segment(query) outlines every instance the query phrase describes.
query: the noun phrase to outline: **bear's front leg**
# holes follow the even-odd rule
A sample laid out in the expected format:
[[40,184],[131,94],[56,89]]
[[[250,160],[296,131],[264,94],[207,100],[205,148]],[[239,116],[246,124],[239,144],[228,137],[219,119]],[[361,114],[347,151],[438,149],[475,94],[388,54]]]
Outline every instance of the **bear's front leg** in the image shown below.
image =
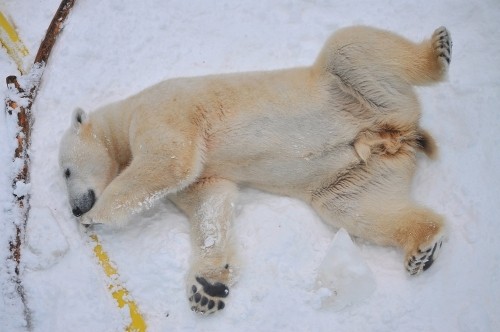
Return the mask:
[[135,157],[130,165],[107,186],[90,211],[81,217],[80,222],[85,225],[100,224],[120,225],[125,223],[131,216],[151,207],[157,200],[171,193],[178,192],[193,182],[199,174],[201,166],[188,163],[182,163],[182,159],[172,159],[161,154]]
[[190,217],[192,234],[193,258],[191,269],[188,274],[187,294],[192,310],[202,314],[208,314],[213,313],[224,308],[229,289],[233,282],[233,263],[231,259],[232,252],[228,242],[230,223],[233,217],[234,203],[237,192],[236,184],[226,180],[210,178],[200,180],[171,199]]

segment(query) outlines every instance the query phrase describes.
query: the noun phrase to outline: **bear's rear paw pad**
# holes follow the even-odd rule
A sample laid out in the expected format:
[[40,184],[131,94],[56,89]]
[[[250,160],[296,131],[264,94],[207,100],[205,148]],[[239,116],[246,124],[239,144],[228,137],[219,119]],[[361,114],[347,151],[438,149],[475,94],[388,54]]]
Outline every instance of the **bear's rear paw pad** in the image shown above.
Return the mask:
[[428,269],[433,263],[435,261],[442,246],[443,239],[441,236],[437,241],[433,242],[429,245],[424,247],[419,248],[408,257],[406,264],[406,269],[410,275],[416,275]]
[[191,304],[191,310],[198,313],[205,314],[210,314],[223,309],[226,304],[221,300],[229,295],[229,290],[227,286],[219,282],[211,283],[202,277],[195,277],[196,281],[191,287],[189,300]]
[[451,62],[452,48],[453,43],[452,42],[450,34],[445,27],[441,27],[436,29],[432,37],[432,43],[439,62],[444,70],[446,70]]

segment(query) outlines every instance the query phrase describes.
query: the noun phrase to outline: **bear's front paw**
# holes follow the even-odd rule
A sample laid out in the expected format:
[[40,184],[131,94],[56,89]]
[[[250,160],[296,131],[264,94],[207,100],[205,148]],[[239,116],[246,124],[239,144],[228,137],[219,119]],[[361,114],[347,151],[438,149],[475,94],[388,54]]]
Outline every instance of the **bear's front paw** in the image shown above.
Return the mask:
[[123,213],[118,213],[122,211],[117,211],[114,213],[110,213],[102,208],[101,209],[102,204],[98,206],[94,206],[91,210],[80,217],[79,221],[81,225],[89,226],[98,224],[102,224],[112,226],[119,226],[124,224],[128,221],[127,216],[123,216]]
[[85,226],[90,226],[94,224],[93,219],[89,216],[85,215],[79,218],[81,219],[79,220],[80,224],[84,225]]
[[222,299],[227,297],[229,294],[229,288],[225,284],[218,282],[211,283],[201,276],[196,276],[195,279],[189,289],[191,309],[193,311],[202,314],[211,314],[224,308],[225,304]]
[[92,210],[81,216],[79,220],[80,224],[84,225],[85,226],[90,226],[92,225],[105,223],[103,220],[103,218],[99,218]]

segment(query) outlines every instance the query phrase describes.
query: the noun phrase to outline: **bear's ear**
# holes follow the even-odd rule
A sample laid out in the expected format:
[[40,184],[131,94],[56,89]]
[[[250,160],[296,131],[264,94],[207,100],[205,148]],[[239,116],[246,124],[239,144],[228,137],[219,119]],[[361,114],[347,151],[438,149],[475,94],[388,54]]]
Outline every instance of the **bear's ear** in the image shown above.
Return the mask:
[[86,112],[82,109],[80,108],[76,108],[73,113],[72,118],[72,127],[76,129],[80,128],[80,126],[88,121],[88,116]]

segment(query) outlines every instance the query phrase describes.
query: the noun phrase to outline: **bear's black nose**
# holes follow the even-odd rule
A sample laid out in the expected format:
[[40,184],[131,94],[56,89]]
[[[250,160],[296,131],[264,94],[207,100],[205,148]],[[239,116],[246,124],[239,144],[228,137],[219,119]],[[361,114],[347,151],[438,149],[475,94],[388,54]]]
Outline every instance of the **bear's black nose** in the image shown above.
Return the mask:
[[79,207],[75,207],[72,211],[74,215],[74,216],[78,217],[82,215],[83,214],[80,208]]
[[96,196],[94,190],[90,189],[87,192],[77,197],[72,201],[71,205],[73,209],[72,210],[73,214],[77,217],[79,217],[86,213],[92,208],[96,201]]

